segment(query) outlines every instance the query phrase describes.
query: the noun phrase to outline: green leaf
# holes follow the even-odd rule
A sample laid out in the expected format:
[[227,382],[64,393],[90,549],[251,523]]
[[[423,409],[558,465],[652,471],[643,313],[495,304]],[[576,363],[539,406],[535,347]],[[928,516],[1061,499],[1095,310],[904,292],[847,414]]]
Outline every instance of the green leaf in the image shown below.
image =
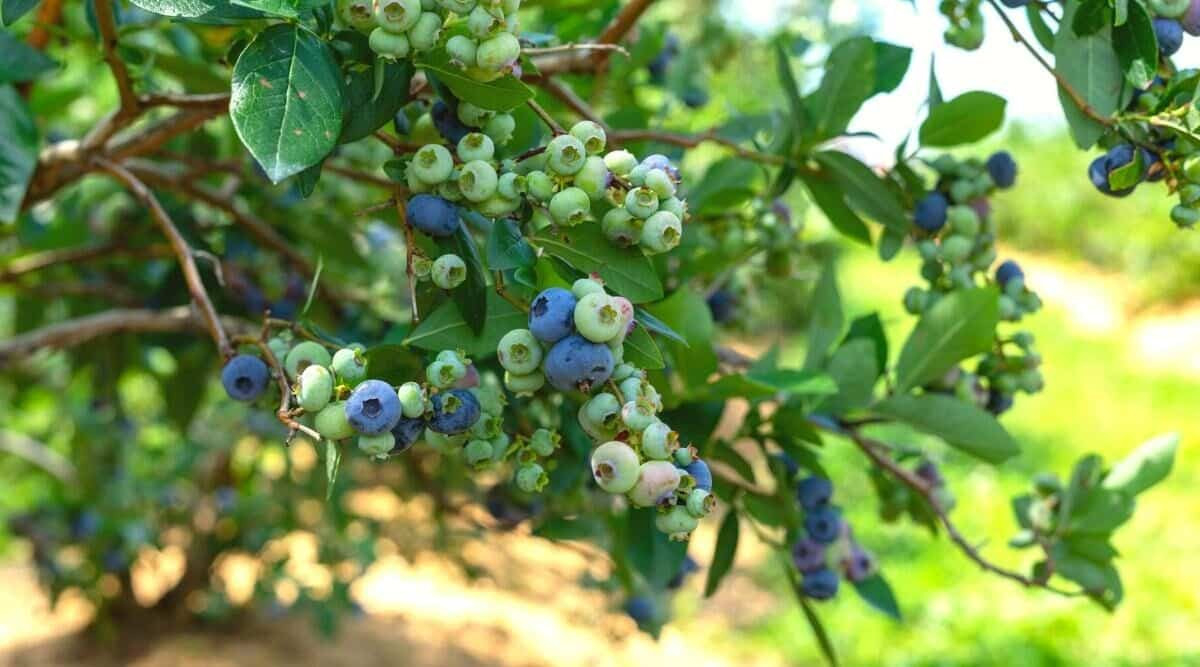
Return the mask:
[[837,231],[846,236],[867,245],[871,245],[871,237],[869,229],[863,221],[846,202],[845,193],[835,184],[827,171],[823,170],[819,172],[806,171],[799,173],[808,190],[813,201]]
[[1110,563],[1099,564],[1071,551],[1066,544],[1060,542],[1052,546],[1050,555],[1054,562],[1055,573],[1078,584],[1087,591],[1099,593],[1109,592],[1119,601],[1121,590],[1121,582],[1115,567]]
[[889,347],[882,321],[877,312],[856,318],[851,324],[844,340],[866,339],[872,341],[874,349],[877,369],[881,372],[886,369],[889,356]]
[[910,226],[907,214],[898,195],[877,175],[868,167],[850,155],[837,151],[821,151],[814,155],[815,159],[830,172],[835,182],[846,194],[848,203],[862,214],[875,220],[900,234],[908,234]]
[[956,292],[942,298],[924,313],[901,350],[896,369],[897,381],[896,392],[902,393],[940,377],[958,362],[990,350],[994,341],[994,332],[999,320],[999,294],[994,288],[980,287]]
[[929,75],[929,84],[928,105],[931,111],[945,101],[939,84],[937,80],[935,66],[935,58],[931,55]]
[[689,341],[664,322],[656,317],[645,309],[637,308],[635,311],[635,320],[640,325],[645,327],[651,331],[679,343],[685,347],[690,347]]
[[1121,491],[1100,487],[1090,489],[1077,498],[1072,508],[1067,528],[1068,534],[1078,534],[1106,536],[1133,516],[1135,507],[1134,497]]
[[874,45],[875,81],[873,94],[892,92],[900,85],[908,71],[911,62],[912,52],[911,48],[880,41],[876,41]]
[[239,137],[273,182],[278,182],[320,161],[335,147],[342,130],[342,100],[341,75],[327,46],[312,32],[293,24],[278,24],[268,28],[254,38],[241,53],[234,68],[230,114]]
[[557,236],[547,229],[532,239],[534,245],[541,246],[547,253],[560,259],[581,272],[588,273],[599,273],[610,292],[624,296],[636,304],[662,299],[663,287],[651,261],[640,251],[635,248],[622,248],[613,244],[605,237],[597,224],[585,224],[575,227],[561,230]]
[[[1064,5],[1064,13],[1054,44],[1057,71],[1096,113],[1108,117],[1119,109],[1124,77],[1118,58],[1112,47],[1111,28],[1105,27],[1092,35],[1082,37],[1075,34],[1071,26],[1080,3],[1076,0],[1068,0]],[[1058,92],[1060,101],[1073,138],[1078,146],[1085,149],[1093,146],[1105,130],[1103,125],[1085,115],[1060,85]]]
[[687,346],[671,340],[664,341],[664,350],[670,354],[673,369],[685,379],[687,386],[698,388],[706,386],[709,376],[717,370],[717,359],[711,345],[714,329],[710,311],[704,298],[690,289],[680,289],[666,299],[652,306],[650,313],[678,332],[691,344]]
[[854,588],[861,598],[874,608],[897,621],[902,619],[898,603],[890,586],[881,574],[877,573],[866,579],[853,583]]
[[24,101],[12,86],[0,86],[0,222],[13,222],[21,212],[21,205],[37,162],[38,138],[37,127]]
[[1004,119],[1006,101],[1003,97],[984,91],[971,91],[958,96],[933,108],[919,129],[919,139],[923,146],[949,147],[974,142],[984,138],[1001,127]]
[[56,63],[41,51],[33,48],[6,31],[0,31],[0,61],[5,65],[0,70],[0,85],[33,80],[42,74],[57,67]]
[[[386,59],[378,59],[375,68],[359,68],[347,70],[343,77],[343,124],[338,143],[349,143],[366,137],[393,120],[396,114],[409,100],[409,89],[413,68],[410,61],[394,61]],[[375,84],[375,71],[382,71],[382,87],[376,95]]]
[[523,236],[516,221],[509,218],[503,218],[495,221],[492,226],[488,237],[486,251],[487,264],[490,270],[497,271],[532,267],[536,264],[537,258],[536,253]]
[[448,238],[439,239],[437,243],[442,252],[456,254],[464,261],[467,273],[465,282],[451,292],[451,298],[474,334],[479,335],[485,326],[487,309],[487,297],[490,292],[485,271],[481,262],[476,245],[465,224],[460,223],[454,235]]
[[1132,496],[1139,494],[1167,477],[1172,469],[1179,441],[1179,434],[1171,433],[1154,438],[1139,446],[1136,450],[1114,465],[1105,476],[1102,483],[1104,488],[1121,491]]
[[1055,39],[1053,32],[1046,22],[1042,14],[1042,6],[1032,3],[1026,6],[1026,15],[1031,27],[1033,33],[1038,42],[1046,51],[1053,52]]
[[776,65],[777,77],[786,97],[792,118],[792,126],[798,131],[808,127],[809,123],[807,111],[800,94],[799,86],[793,73],[789,56],[780,39],[774,42],[776,58]]
[[627,555],[630,565],[641,574],[653,588],[660,590],[677,574],[686,555],[687,542],[669,540],[669,536],[658,530],[655,525],[656,508],[642,508],[629,511],[629,539],[627,547]]
[[1108,182],[1112,190],[1122,190],[1136,186],[1143,178],[1145,167],[1142,150],[1133,151],[1133,159],[1128,163],[1108,173]]
[[791,369],[787,368],[771,369],[752,369],[747,374],[748,378],[771,387],[778,393],[807,396],[833,395],[837,390],[837,386],[829,375],[809,369]]
[[403,344],[431,351],[447,349],[464,349],[472,358],[485,359],[495,354],[500,338],[510,330],[525,327],[527,323],[527,315],[490,290],[486,298],[487,310],[482,333],[475,334],[463,318],[456,303],[444,302],[423,320],[417,328],[405,339]]
[[707,457],[711,460],[720,462],[732,469],[743,479],[752,484],[756,481],[756,476],[752,466],[728,441],[718,440],[712,450],[707,453]]
[[326,440],[325,454],[327,485],[325,498],[327,502],[331,499],[341,461],[341,451],[339,446],[333,440]]
[[484,109],[507,112],[525,103],[534,97],[534,90],[510,74],[485,82],[475,80],[449,61],[449,57],[443,48],[427,54],[427,60],[418,63],[419,67],[434,74],[459,100],[470,102]]
[[875,92],[876,82],[875,43],[868,37],[857,37],[842,41],[833,48],[827,59],[820,85],[807,100],[807,108],[814,124],[813,133],[817,141],[842,134],[852,118],[867,99]]
[[[805,597],[801,588],[799,579],[793,569],[788,569],[788,576],[798,603],[809,625],[812,630],[820,648],[828,663],[834,667],[838,666],[838,660],[834,646],[827,632],[812,606],[811,602]],[[789,567],[790,564],[785,562],[784,567]]]
[[719,212],[749,199],[757,193],[762,184],[762,170],[755,164],[746,160],[731,157],[717,161],[708,168],[700,182],[688,192],[688,207],[696,214]]
[[956,397],[940,394],[925,394],[920,396],[898,395],[875,404],[874,410],[882,415],[907,424],[918,430],[940,438],[950,445],[987,462],[999,463],[1019,453],[1019,446],[993,416],[974,405],[960,400]]
[[421,372],[422,366],[416,354],[409,348],[403,345],[394,343],[382,343],[367,349],[364,353],[366,361],[366,370],[370,377],[382,380],[394,385],[398,385],[412,379],[414,375]]
[[192,19],[202,22],[222,22],[261,18],[262,14],[249,8],[236,6],[228,0],[130,0],[133,4],[152,13],[175,18]]
[[715,593],[724,577],[728,574],[734,562],[739,542],[739,521],[736,511],[730,508],[723,519],[719,529],[712,559],[710,563],[705,586],[704,597],[710,597]]
[[0,25],[11,25],[38,4],[39,0],[0,0]]
[[1078,9],[1074,14],[1070,23],[1072,32],[1079,37],[1091,35],[1112,24],[1112,12],[1108,0],[1081,0]]
[[747,514],[760,524],[775,527],[786,527],[788,522],[786,506],[780,502],[778,498],[747,492],[741,496]]
[[232,4],[260,11],[267,14],[288,18],[296,18],[319,7],[329,4],[331,0],[231,0]]
[[1112,34],[1113,47],[1118,57],[1119,64],[1130,84],[1136,87],[1143,88],[1151,84],[1156,73],[1159,55],[1157,39],[1151,17],[1140,2],[1134,2],[1129,10],[1127,21],[1113,29]]
[[624,360],[640,368],[651,370],[664,368],[665,364],[661,352],[653,339],[644,327],[635,327],[623,342]]
[[862,408],[868,405],[873,397],[874,387],[879,376],[879,369],[875,362],[875,343],[869,339],[861,338],[848,341],[838,348],[827,365],[826,370],[837,386],[837,393],[818,403],[814,409],[823,413],[835,416],[840,416],[850,411]]
[[837,284],[836,266],[830,261],[824,267],[812,295],[810,302],[811,318],[808,339],[808,346],[804,368],[815,369],[823,367],[826,355],[831,346],[841,337],[844,324],[844,318],[841,300]]

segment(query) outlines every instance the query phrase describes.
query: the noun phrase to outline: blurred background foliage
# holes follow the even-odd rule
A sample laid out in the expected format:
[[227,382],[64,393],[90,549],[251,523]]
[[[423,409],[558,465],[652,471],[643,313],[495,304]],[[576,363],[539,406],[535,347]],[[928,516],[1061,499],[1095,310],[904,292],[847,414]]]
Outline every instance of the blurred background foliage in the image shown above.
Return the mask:
[[[206,340],[169,334],[101,339],[67,353],[42,354],[0,374],[0,437],[10,450],[32,438],[69,463],[57,479],[20,457],[0,453],[0,553],[13,564],[34,561],[44,582],[105,609],[98,628],[105,637],[127,627],[170,627],[182,617],[229,621],[254,608],[259,616],[308,615],[326,632],[361,605],[351,593],[353,582],[380,558],[437,551],[468,575],[497,578],[509,555],[482,563],[461,547],[490,527],[510,527],[537,508],[497,491],[466,511],[467,519],[446,519],[414,497],[431,488],[465,489],[462,473],[414,460],[403,466],[351,465],[326,500],[323,461],[308,443],[282,448],[282,430],[270,415],[228,402],[216,382],[216,358]],[[943,469],[959,501],[956,517],[967,534],[999,550],[1014,528],[1007,500],[1039,465],[1062,472],[1085,451],[1115,459],[1152,434],[1173,430],[1188,436],[1199,431],[1200,364],[1194,347],[1200,314],[1191,304],[1200,289],[1200,238],[1166,223],[1169,203],[1157,190],[1115,200],[1096,195],[1083,176],[1089,156],[1075,151],[1060,124],[1016,121],[1002,138],[961,152],[979,156],[1004,146],[1021,164],[1018,186],[993,202],[1005,249],[1029,260],[1031,283],[1047,295],[1047,310],[1029,321],[1045,357],[1046,392],[1020,404],[1005,422],[1026,447],[1024,456],[1001,468],[981,467],[947,452]],[[864,461],[837,442],[823,457],[849,518],[889,571],[905,617],[896,624],[846,595],[821,610],[847,664],[927,665],[1199,664],[1200,574],[1188,566],[1200,547],[1195,527],[1197,468],[1184,456],[1174,475],[1139,508],[1139,520],[1117,535],[1127,593],[1125,603],[1111,616],[1090,604],[1019,591],[976,570],[948,544],[913,524],[880,524]],[[609,80],[613,126],[700,131],[782,106],[767,37],[786,29],[802,62],[820,63],[827,41],[877,27],[869,2],[847,22],[837,20],[840,3],[660,0],[645,23],[629,64],[617,58]],[[156,237],[144,212],[111,197],[117,186],[90,178],[0,232],[0,274],[23,254],[122,238],[134,255],[86,265],[82,283],[65,267],[0,282],[0,336],[121,304],[166,307],[187,301],[173,259],[155,255]],[[389,320],[402,319],[403,250],[394,231],[381,221],[352,215],[380,197],[367,186],[326,174],[313,196],[303,199],[292,184],[243,188],[245,208],[272,222],[287,220],[287,234],[307,258],[322,256],[331,284],[356,294],[361,301],[318,300],[314,320],[337,323],[346,339],[379,340]],[[773,563],[748,549],[723,600],[704,602],[698,577],[673,601],[677,620],[662,641],[695,637],[716,662],[810,664],[821,656]],[[302,305],[308,282],[301,269],[268,255],[230,223],[228,211],[163,198],[188,235],[223,258],[228,289],[213,291],[222,312],[253,318],[267,305],[284,317]],[[117,100],[91,36],[90,3],[70,3],[60,34],[76,37],[51,49],[61,68],[34,88],[29,102],[47,141],[81,136]],[[155,18],[123,4],[124,57],[135,66],[163,72],[162,88],[220,92],[227,86],[226,48],[242,36],[237,28],[137,30]],[[891,334],[910,327],[899,300],[918,272],[912,250],[890,265],[839,240],[794,188],[789,206],[804,225],[807,257],[838,257],[848,313],[880,310]],[[819,264],[809,258],[786,280],[764,278],[761,265],[744,267],[737,282],[744,309],[722,337],[752,351],[783,341],[786,355],[799,359],[804,293]],[[615,1],[529,0],[527,31],[552,31],[566,42],[594,34],[616,10]],[[171,151],[233,161],[244,155],[226,119],[174,146]],[[670,32],[684,45],[663,86],[651,85],[645,68]],[[343,147],[339,158],[350,164],[378,165],[387,153],[369,141]],[[702,147],[684,155],[685,181],[694,182],[721,153]],[[700,534],[691,554],[705,567],[713,535]],[[238,178],[257,179],[242,162]],[[585,569],[582,584],[600,586]],[[28,20],[10,29],[21,38]],[[934,32],[911,40],[941,40]]]

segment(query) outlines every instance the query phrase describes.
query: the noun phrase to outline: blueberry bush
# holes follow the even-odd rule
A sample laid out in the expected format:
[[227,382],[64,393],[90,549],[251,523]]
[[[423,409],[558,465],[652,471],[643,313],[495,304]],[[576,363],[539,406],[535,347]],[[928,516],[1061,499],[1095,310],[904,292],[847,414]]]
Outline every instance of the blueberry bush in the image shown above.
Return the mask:
[[[184,551],[188,574],[150,610],[215,620],[243,612],[206,573],[223,552],[246,551],[265,560],[252,609],[308,608],[325,628],[353,606],[348,577],[278,593],[294,577],[277,545],[300,525],[320,535],[319,563],[363,572],[383,525],[347,511],[344,497],[369,482],[432,499],[447,550],[455,535],[440,519],[477,503],[492,517],[479,528],[505,530],[525,523],[541,539],[591,541],[609,556],[613,603],[654,634],[669,620],[669,595],[698,569],[711,596],[729,571],[745,530],[774,549],[821,647],[836,660],[815,604],[848,588],[886,615],[901,616],[885,573],[905,567],[878,561],[843,519],[824,458],[858,456],[878,495],[880,521],[910,520],[955,543],[966,560],[1023,588],[1085,598],[1112,610],[1124,596],[1109,536],[1133,516],[1137,496],[1170,473],[1177,439],[1158,436],[1112,464],[1088,455],[1069,471],[1037,474],[1013,503],[1013,548],[1030,550],[1027,568],[1004,567],[957,529],[953,512],[996,510],[992,498],[955,498],[938,466],[1003,465],[1022,453],[1001,422],[1016,400],[1033,400],[1045,382],[1036,340],[1020,325],[1043,305],[1018,263],[1003,257],[991,213],[1009,188],[1029,188],[1010,153],[979,154],[969,147],[1003,125],[1006,100],[981,90],[946,99],[930,74],[926,110],[888,165],[866,165],[842,143],[860,106],[919,73],[909,45],[786,29],[753,41],[711,12],[697,21],[656,13],[655,1],[387,0],[0,0],[0,251],[9,336],[0,342],[0,436],[26,491],[3,505],[11,532],[27,540],[48,591],[81,590],[98,608],[98,624],[118,630],[141,608],[131,600],[129,572],[146,547]],[[1170,218],[1183,228],[1200,220],[1200,74],[1170,61],[1185,35],[1200,34],[1200,2],[945,0],[946,42],[968,50],[981,44],[984,12],[993,12],[1057,82],[1064,113],[1079,149],[1101,148],[1086,177],[1103,195],[1122,196],[1149,180],[1179,198]],[[913,317],[907,338],[889,341],[878,313],[845,313],[834,259],[839,242],[875,246],[881,262],[912,252],[922,260],[912,287],[884,285]],[[771,320],[806,340],[804,359],[787,363],[776,346],[750,355],[726,344],[760,335]],[[709,95],[729,65],[773,72],[768,86],[750,99]],[[715,523],[715,552],[688,553],[689,538],[703,522]],[[813,237],[789,201],[829,221],[828,238]],[[320,464],[292,455],[302,445],[319,454]]]

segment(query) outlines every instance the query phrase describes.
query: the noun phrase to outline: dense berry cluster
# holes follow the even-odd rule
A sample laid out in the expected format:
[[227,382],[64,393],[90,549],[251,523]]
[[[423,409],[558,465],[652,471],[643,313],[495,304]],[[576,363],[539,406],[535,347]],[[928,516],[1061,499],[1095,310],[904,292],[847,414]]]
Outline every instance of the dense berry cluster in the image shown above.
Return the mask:
[[801,589],[805,596],[819,600],[826,600],[835,596],[839,587],[838,573],[829,565],[832,559],[845,578],[855,584],[872,576],[878,570],[875,558],[855,541],[849,525],[843,520],[840,510],[832,505],[833,485],[829,479],[818,476],[808,476],[797,484],[797,499],[804,514],[804,534],[792,544],[792,563],[802,576]]
[[401,59],[432,50],[440,46],[445,48],[452,62],[462,68],[473,78],[487,82],[511,71],[520,57],[521,46],[517,37],[519,0],[373,0],[343,0],[339,5],[339,14],[347,25],[361,31],[370,31],[369,44],[372,50],[386,58]]
[[[988,271],[996,259],[996,234],[988,198],[996,189],[1014,186],[1018,168],[1009,153],[1002,151],[992,155],[984,162],[973,160],[959,161],[945,154],[930,163],[938,178],[935,188],[916,203],[914,213],[918,250],[923,260],[921,274],[928,284],[928,288],[912,287],[904,295],[904,307],[912,314],[924,314],[941,299],[958,290],[970,289],[989,281]],[[925,389],[959,394],[964,400],[975,402],[997,414],[1010,409],[1015,392],[1037,393],[1044,383],[1039,369],[1041,358],[1034,349],[1032,335],[1021,331],[1008,339],[999,339],[995,349],[981,359],[975,373],[969,373],[957,368]],[[1002,291],[999,298],[1000,320],[1015,323],[1041,307],[1040,298],[1026,286],[1024,272],[1015,261],[1007,260],[997,266],[990,280]]]

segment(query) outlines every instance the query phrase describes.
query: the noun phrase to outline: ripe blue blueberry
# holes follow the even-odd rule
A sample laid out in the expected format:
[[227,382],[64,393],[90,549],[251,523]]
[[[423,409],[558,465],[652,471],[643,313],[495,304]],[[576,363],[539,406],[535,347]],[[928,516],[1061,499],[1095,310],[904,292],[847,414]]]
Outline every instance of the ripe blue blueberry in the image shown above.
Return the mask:
[[1160,53],[1164,56],[1169,57],[1175,54],[1182,47],[1183,35],[1183,29],[1179,21],[1167,18],[1154,18],[1153,23],[1154,31],[1156,36]]
[[707,299],[707,303],[714,322],[720,324],[728,322],[732,319],[737,300],[734,294],[726,288],[721,288],[712,293]]
[[536,296],[531,305],[529,319],[529,330],[540,340],[547,343],[555,343],[574,332],[574,312],[577,301],[574,295],[567,289],[554,287],[546,289]]
[[458,228],[460,223],[457,209],[454,204],[440,197],[429,194],[418,194],[409,199],[406,208],[407,221],[420,231],[435,237],[448,237],[454,234]]
[[446,141],[456,144],[467,134],[473,130],[458,119],[456,112],[440,99],[433,106],[431,110],[431,117],[435,127]]
[[829,544],[836,540],[840,534],[843,525],[840,513],[837,509],[830,506],[823,506],[806,512],[804,523],[805,529],[810,538],[823,544]]
[[986,407],[988,411],[997,416],[1006,412],[1011,409],[1014,403],[1014,399],[1012,394],[994,390],[991,390],[988,395]]
[[546,376],[551,385],[562,391],[578,390],[587,393],[601,385],[610,378],[614,365],[613,353],[606,345],[589,341],[578,334],[572,334],[556,343],[546,356],[544,364]]
[[836,595],[839,584],[839,579],[836,573],[829,569],[825,568],[804,574],[802,581],[801,588],[805,596],[818,600],[827,600],[832,598]]
[[684,471],[688,473],[695,481],[695,488],[707,491],[712,491],[713,480],[711,470],[703,460],[697,459],[684,467]]
[[402,416],[391,430],[395,442],[390,454],[398,454],[406,451],[421,438],[426,426],[425,421],[422,417],[410,418]]
[[657,614],[657,607],[654,601],[651,597],[644,595],[638,595],[629,599],[624,606],[624,610],[630,618],[640,625],[651,623],[655,618]]
[[933,487],[944,486],[945,481],[936,464],[932,461],[925,459],[916,467],[914,471],[917,476]]
[[812,511],[827,506],[831,499],[833,491],[832,482],[827,478],[816,476],[810,476],[800,481],[797,487],[797,498],[803,508],[807,511]]
[[663,47],[647,65],[647,69],[649,72],[652,80],[657,83],[662,83],[672,62],[679,52],[679,42],[678,37],[673,34],[667,34],[663,42]]
[[699,570],[699,565],[689,555],[685,555],[678,571],[667,584],[667,590],[676,590],[680,588],[689,575]]
[[1093,161],[1089,167],[1089,177],[1094,185],[1100,192],[1116,197],[1125,197],[1133,191],[1134,186],[1118,190],[1113,190],[1108,179],[1112,172],[1128,164],[1134,160],[1136,155],[1133,146],[1129,144],[1118,144],[1110,149],[1106,154]]
[[696,109],[705,106],[709,100],[709,94],[705,89],[693,86],[686,89],[681,96],[681,100],[687,108]]
[[914,222],[920,229],[930,232],[937,232],[946,224],[949,202],[943,193],[934,191],[928,194],[917,203],[914,209]]
[[842,558],[840,563],[845,576],[850,582],[857,583],[863,581],[875,573],[876,569],[875,558],[856,543],[851,546],[850,552]]
[[451,389],[434,395],[431,401],[432,405],[432,414],[428,423],[428,428],[436,433],[447,434],[465,433],[479,418],[481,411],[480,404],[474,395],[469,390],[461,389]]
[[801,538],[792,545],[792,557],[793,563],[797,570],[803,573],[815,572],[826,567],[826,550],[824,545],[810,538]]
[[1009,152],[1005,151],[998,151],[990,156],[986,162],[986,167],[989,174],[996,186],[1000,188],[1010,188],[1015,182],[1017,171],[1017,164]]
[[379,435],[393,428],[401,417],[402,409],[400,400],[395,390],[388,384],[380,380],[372,379],[363,382],[352,392],[345,405],[346,416],[352,427],[362,435]]
[[1030,0],[1001,0],[1002,4],[1010,8],[1020,8],[1025,6],[1029,4]]
[[995,274],[995,278],[997,282],[1001,287],[1005,287],[1011,280],[1024,277],[1023,271],[1017,263],[1013,260],[1006,260],[997,267]]
[[255,356],[242,354],[234,357],[225,364],[221,374],[221,381],[229,396],[235,400],[248,402],[256,399],[264,393],[270,381],[270,371],[265,362]]

